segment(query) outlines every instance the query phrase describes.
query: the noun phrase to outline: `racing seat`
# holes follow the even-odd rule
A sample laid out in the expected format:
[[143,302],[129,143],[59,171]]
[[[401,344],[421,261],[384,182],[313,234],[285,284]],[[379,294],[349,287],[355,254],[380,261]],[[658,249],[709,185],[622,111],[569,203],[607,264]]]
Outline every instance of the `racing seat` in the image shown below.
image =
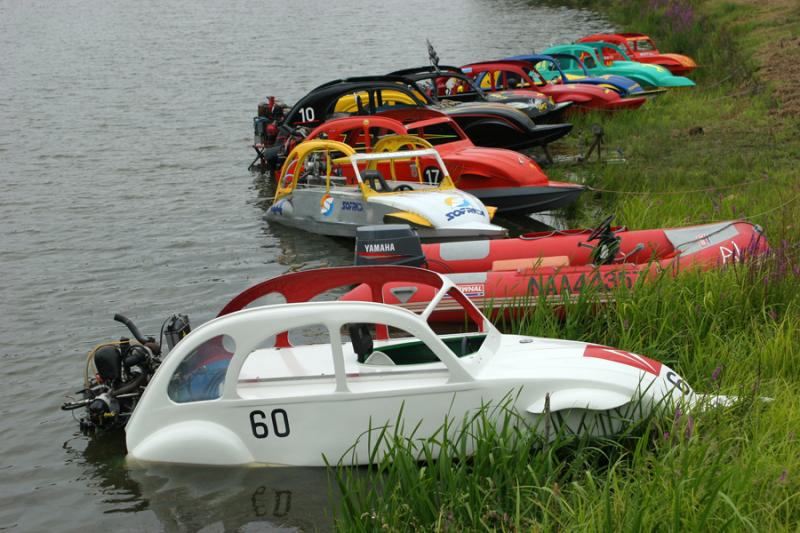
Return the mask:
[[360,363],[365,363],[366,359],[373,351],[373,340],[367,324],[362,323],[348,324],[348,331],[352,344],[353,349],[357,355],[357,361]]
[[393,188],[388,183],[379,171],[375,169],[371,169],[369,170],[365,170],[362,177],[367,182],[373,190],[381,192],[392,192]]

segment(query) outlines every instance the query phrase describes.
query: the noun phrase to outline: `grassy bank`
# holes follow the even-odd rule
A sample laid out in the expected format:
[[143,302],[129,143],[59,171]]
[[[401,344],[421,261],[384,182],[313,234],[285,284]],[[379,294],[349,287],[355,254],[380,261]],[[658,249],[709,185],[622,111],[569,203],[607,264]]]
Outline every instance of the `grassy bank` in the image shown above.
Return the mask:
[[[797,531],[800,526],[800,280],[800,181],[797,166],[800,149],[800,119],[782,91],[783,84],[770,75],[767,51],[771,42],[800,33],[800,10],[792,3],[637,1],[580,3],[604,12],[622,28],[651,34],[662,49],[693,55],[702,66],[695,77],[697,89],[671,93],[650,102],[642,110],[611,117],[587,116],[577,122],[570,148],[577,150],[591,123],[602,123],[609,148],[621,148],[628,163],[620,165],[591,164],[549,169],[551,178],[581,179],[595,189],[570,214],[572,226],[590,225],[607,213],[616,213],[616,222],[640,229],[745,217],[762,226],[775,251],[766,260],[706,274],[692,273],[616,294],[616,303],[598,308],[589,302],[568,303],[564,319],[541,307],[504,329],[521,333],[583,340],[615,346],[665,361],[701,391],[739,395],[747,400],[733,408],[656,418],[620,440],[544,444],[530,434],[488,428],[478,419],[471,431],[481,439],[473,459],[458,461],[458,443],[445,444],[443,458],[421,467],[405,444],[394,448],[391,465],[361,471],[339,470],[335,477],[345,490],[336,517],[340,529],[351,530],[658,531]],[[769,403],[754,400],[760,395],[775,399]]]

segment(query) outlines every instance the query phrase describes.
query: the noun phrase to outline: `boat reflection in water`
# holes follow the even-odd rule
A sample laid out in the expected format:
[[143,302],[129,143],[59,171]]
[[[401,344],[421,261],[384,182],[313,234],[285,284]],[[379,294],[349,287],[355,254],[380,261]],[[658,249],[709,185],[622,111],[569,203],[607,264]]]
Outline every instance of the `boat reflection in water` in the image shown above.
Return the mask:
[[[84,451],[73,448],[75,439],[64,444],[76,462],[84,467],[84,478],[89,478],[102,495],[103,515],[136,513],[136,525],[146,530],[151,526],[157,529],[188,531],[331,531],[333,527],[333,506],[338,496],[338,490],[330,484],[326,468],[259,467],[241,468],[201,467],[182,465],[144,464],[125,460],[125,434],[120,431],[89,438]],[[99,516],[97,524],[112,523],[110,517]],[[112,521],[118,524],[119,516]]]
[[141,466],[131,464],[129,476],[138,483],[149,507],[166,528],[197,530],[204,528],[223,531],[275,528],[281,531],[323,531],[332,529],[332,510],[329,504],[330,489],[326,470],[321,468],[256,467],[252,468],[214,468],[186,466],[153,465]]

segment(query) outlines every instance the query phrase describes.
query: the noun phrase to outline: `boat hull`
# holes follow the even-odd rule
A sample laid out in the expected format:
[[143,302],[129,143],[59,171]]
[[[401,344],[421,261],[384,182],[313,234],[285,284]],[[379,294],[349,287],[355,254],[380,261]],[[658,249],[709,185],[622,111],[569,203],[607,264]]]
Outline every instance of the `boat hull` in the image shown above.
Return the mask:
[[[583,293],[592,292],[600,302],[610,300],[612,291],[621,287],[634,288],[639,281],[651,281],[665,271],[672,275],[688,270],[717,268],[765,251],[768,245],[759,227],[742,220],[689,227],[634,231],[618,229],[617,233],[621,239],[620,254],[629,254],[627,261],[598,266],[590,263],[590,249],[578,245],[585,242],[590,230],[569,230],[565,232],[541,232],[517,238],[491,241],[432,244],[422,246],[428,268],[447,276],[490,317],[507,316],[541,303],[559,304],[580,298]],[[419,313],[434,295],[429,287],[406,284],[387,285],[384,289],[384,300]],[[432,319],[439,322],[463,322],[465,314],[445,298],[432,315]],[[346,300],[361,300],[367,298],[361,286],[342,297]]]
[[520,150],[547,145],[567,135],[572,129],[572,124],[540,124],[526,130],[509,128],[507,124],[501,123],[491,116],[482,117],[474,115],[460,115],[453,113],[448,113],[466,133],[475,145],[486,147]]
[[542,186],[519,187],[511,188],[507,187],[497,188],[471,189],[468,191],[487,205],[497,207],[498,212],[509,213],[526,213],[546,211],[563,207],[576,201],[585,188],[581,186],[551,182],[550,185]]

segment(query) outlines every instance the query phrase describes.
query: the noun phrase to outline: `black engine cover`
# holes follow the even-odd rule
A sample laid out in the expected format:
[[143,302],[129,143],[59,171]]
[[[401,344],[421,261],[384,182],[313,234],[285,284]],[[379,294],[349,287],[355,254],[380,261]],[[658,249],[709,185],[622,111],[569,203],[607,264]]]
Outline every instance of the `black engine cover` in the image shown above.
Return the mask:
[[120,350],[116,346],[108,345],[100,348],[95,352],[94,359],[94,363],[97,370],[102,379],[106,382],[115,382],[121,378],[122,364],[122,358]]

